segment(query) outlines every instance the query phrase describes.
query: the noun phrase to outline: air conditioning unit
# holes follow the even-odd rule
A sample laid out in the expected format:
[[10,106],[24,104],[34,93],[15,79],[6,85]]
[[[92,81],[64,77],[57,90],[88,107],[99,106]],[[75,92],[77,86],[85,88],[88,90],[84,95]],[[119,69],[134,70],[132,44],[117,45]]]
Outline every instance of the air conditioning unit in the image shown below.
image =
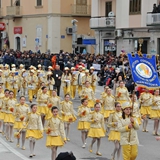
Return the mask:
[[1,39],[5,39],[7,37],[7,33],[4,31],[2,31],[1,34]]
[[67,27],[66,30],[66,34],[68,35],[72,35],[73,31],[72,32],[72,27]]
[[113,26],[114,28],[115,24],[115,19],[113,18],[106,18],[106,26],[108,26],[112,27]]
[[123,35],[123,31],[121,30],[116,30],[115,32],[115,36],[118,37],[122,37]]

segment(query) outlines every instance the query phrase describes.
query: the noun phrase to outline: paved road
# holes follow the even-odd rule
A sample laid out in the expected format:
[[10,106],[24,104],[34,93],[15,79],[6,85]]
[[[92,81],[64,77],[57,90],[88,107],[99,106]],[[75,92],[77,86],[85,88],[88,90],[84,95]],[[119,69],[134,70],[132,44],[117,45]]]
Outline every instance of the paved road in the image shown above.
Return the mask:
[[[89,153],[88,148],[89,145],[91,141],[91,139],[87,139],[87,145],[86,149],[82,149],[81,147],[82,145],[80,132],[76,129],[77,127],[77,122],[76,122],[71,125],[70,136],[70,142],[66,142],[68,143],[62,148],[58,148],[58,152],[73,151],[77,159],[78,160],[110,160],[111,158],[111,154],[113,150],[113,144],[107,140],[107,137],[103,138],[100,150],[102,154],[102,157],[98,157],[95,155],[96,149],[96,143],[93,149],[93,153]],[[149,133],[143,133],[141,128],[138,132],[138,134],[140,143],[139,148],[139,154],[137,160],[159,160],[160,158],[160,149],[159,151],[160,146],[160,142],[156,141],[154,136],[152,136],[153,121],[151,120],[150,119],[148,127]],[[0,135],[0,160],[6,160],[4,159],[11,160],[29,160],[28,155],[29,157],[29,144],[27,139],[26,141],[26,150],[21,150],[20,148],[16,148],[16,140],[15,138],[14,143],[10,143],[6,141],[2,135]],[[36,155],[37,156],[31,159],[38,160],[50,160],[50,149],[49,149],[45,147],[46,136],[44,133],[44,138],[38,141],[37,140],[35,151]],[[100,94],[103,90],[103,87],[98,86],[96,92],[96,97],[99,98]],[[80,102],[78,98],[77,98],[73,101],[74,103],[74,107],[76,111],[77,109],[80,104]]]

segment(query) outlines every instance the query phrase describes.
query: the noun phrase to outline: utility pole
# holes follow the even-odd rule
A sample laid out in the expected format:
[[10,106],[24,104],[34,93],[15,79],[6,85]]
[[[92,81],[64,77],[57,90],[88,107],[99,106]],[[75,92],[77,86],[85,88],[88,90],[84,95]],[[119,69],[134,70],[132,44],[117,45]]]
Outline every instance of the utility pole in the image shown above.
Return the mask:
[[74,19],[71,21],[72,25],[72,48],[74,55],[75,53],[75,49],[77,45],[77,33],[76,35],[77,31],[77,27],[76,22],[79,22],[75,19]]

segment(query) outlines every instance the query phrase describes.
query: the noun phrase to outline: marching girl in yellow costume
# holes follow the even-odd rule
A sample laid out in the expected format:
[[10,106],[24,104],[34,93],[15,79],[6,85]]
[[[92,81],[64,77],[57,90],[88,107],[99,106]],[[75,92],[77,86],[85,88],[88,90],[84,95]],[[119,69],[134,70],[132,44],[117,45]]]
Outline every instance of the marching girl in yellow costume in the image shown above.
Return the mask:
[[64,95],[68,94],[66,93],[70,94],[71,81],[72,79],[71,75],[69,71],[69,68],[67,67],[65,67],[64,72],[61,79],[63,87]]
[[37,106],[34,104],[32,104],[30,108],[31,108],[31,113],[27,114],[29,115],[25,118],[25,121],[27,125],[26,139],[29,139],[30,156],[31,159],[34,155],[35,156],[34,150],[36,141],[37,140],[41,139],[43,136],[43,127],[40,114],[38,113],[37,112]]
[[150,119],[151,117],[154,121],[154,128],[153,135],[158,135],[159,122],[160,114],[160,96],[159,89],[155,90],[154,92],[152,104],[151,111]]
[[46,119],[50,119],[48,118],[52,117],[52,113],[50,109],[51,109],[52,106],[56,106],[58,109],[59,111],[60,109],[60,102],[61,100],[59,96],[57,96],[57,91],[54,89],[52,92],[52,94],[49,98],[47,104],[49,109],[48,112]]
[[144,92],[142,93],[141,94],[139,100],[141,104],[141,109],[140,111],[143,117],[143,132],[148,132],[147,128],[148,120],[149,115],[150,117],[151,112],[151,108],[153,101],[152,103],[153,99],[153,95],[149,92],[150,91],[146,88]]
[[85,87],[82,88],[81,95],[81,99],[86,98],[88,99],[88,107],[93,108],[94,107],[95,97],[94,93],[91,87],[90,86],[90,82],[88,81],[85,82]]
[[138,100],[137,101],[137,97],[138,96],[134,95],[132,97],[132,108],[133,106],[132,112],[133,118],[134,116],[137,120],[139,125],[141,125],[141,116],[140,111],[139,107],[140,109],[140,104]]
[[128,90],[127,89],[124,85],[124,82],[122,81],[119,82],[119,86],[120,87],[116,88],[116,101],[120,102],[121,104],[121,105],[126,102],[129,101],[130,101],[129,94]]
[[65,95],[65,100],[60,103],[60,109],[62,116],[63,120],[65,123],[65,127],[67,139],[67,141],[71,140],[68,138],[69,134],[69,128],[71,123],[75,121],[76,121],[76,116],[74,115],[73,104],[70,100],[70,95],[68,94]]
[[3,99],[5,95],[4,96],[4,92],[2,87],[0,84],[0,133],[2,133],[2,128],[4,117],[3,104]]
[[34,75],[35,71],[34,70],[30,70],[29,74],[27,78],[27,82],[28,88],[29,100],[31,104],[32,102],[34,94],[35,96],[35,91],[38,83],[38,79],[36,75]]
[[1,85],[4,90],[5,88],[5,78],[2,70],[0,70],[0,85]]
[[48,89],[49,95],[51,96],[52,95],[53,87],[54,83],[55,85],[55,81],[54,78],[52,76],[52,72],[47,72],[47,77],[45,79],[45,83]]
[[93,90],[94,94],[95,93],[97,81],[97,76],[94,72],[94,67],[92,67],[94,66],[90,67],[90,73],[91,79],[92,83],[91,81],[91,86]]
[[[115,112],[115,98],[111,93],[111,89],[109,88],[107,89],[107,93],[105,97],[104,99],[103,97],[104,102],[103,100],[104,108],[104,112],[103,113],[105,122],[107,125],[108,119],[110,115],[111,114]],[[109,129],[107,126],[107,130],[109,133]]]
[[121,134],[120,139],[120,143],[122,147],[123,160],[135,160],[138,154],[138,146],[139,142],[138,140],[137,131],[135,131],[139,129],[139,127],[138,122],[136,118],[133,118],[131,113],[132,111],[132,107],[130,103],[128,102],[124,102],[122,108],[123,108],[122,113],[122,117],[118,122],[118,130]]
[[5,95],[2,101],[2,106],[1,115],[1,119],[3,122],[3,128],[2,133],[5,137],[6,131],[6,130],[5,127],[6,129],[5,122],[4,123],[5,116],[7,111],[6,110],[7,103],[9,98],[9,90],[7,89],[5,89],[4,94]]
[[75,99],[76,91],[77,85],[78,85],[77,81],[78,77],[77,74],[73,73],[75,72],[75,68],[73,66],[71,69],[71,78],[72,76],[71,83],[71,98],[74,99]]
[[57,151],[58,147],[62,147],[64,144],[66,140],[66,138],[64,128],[64,124],[60,117],[58,115],[58,108],[54,106],[53,106],[51,110],[52,114],[52,117],[47,121],[46,130],[47,135],[46,144],[47,147],[51,148],[52,153],[51,155],[51,159],[54,160],[56,159]]
[[[27,104],[25,102],[25,98],[26,97],[22,96],[20,98],[20,103],[16,105],[15,110],[15,118],[14,129],[15,129],[19,132],[20,129],[22,131],[18,134],[21,135],[22,135],[22,150],[25,150],[25,145],[24,147],[26,134],[26,129],[24,120],[27,116],[29,112],[29,108]],[[21,146],[20,145],[20,137],[21,136],[17,137],[17,147]]]
[[6,107],[6,112],[4,120],[4,122],[6,126],[6,139],[10,141],[11,142],[13,142],[12,138],[13,132],[13,128],[15,121],[15,112],[17,101],[14,97],[14,95],[13,91],[9,91],[9,98],[8,100],[5,109]]
[[41,115],[42,121],[43,127],[45,123],[45,117],[47,116],[48,112],[47,101],[48,103],[49,95],[47,93],[47,87],[42,87],[42,92],[39,96],[38,94],[37,100],[38,104],[38,111]]
[[10,75],[8,79],[9,88],[8,89],[13,91],[14,95],[14,98],[16,98],[18,89],[18,85],[19,81],[18,76],[15,75],[16,71],[14,70],[13,69],[10,73]]
[[[85,75],[82,76],[82,81],[83,87],[85,87],[85,83],[86,81],[90,82],[90,85],[92,83],[92,79],[90,78],[92,78],[89,74],[89,70],[85,70]],[[91,86],[89,87],[93,88]],[[94,89],[92,89],[92,90],[93,90]]]
[[87,137],[89,128],[90,128],[90,124],[89,119],[90,121],[90,115],[91,111],[89,107],[88,106],[88,101],[87,99],[83,99],[82,98],[81,103],[83,105],[79,106],[78,111],[79,120],[78,125],[78,130],[82,131],[81,132],[82,144],[83,142],[82,148],[85,148],[86,142]]
[[7,64],[5,64],[3,74],[4,72],[5,80],[5,88],[7,89],[9,87],[8,84],[8,80],[10,72],[9,65]]
[[25,96],[26,95],[27,85],[27,73],[25,69],[22,69],[21,74],[20,76],[19,74],[19,82],[20,88],[21,96]]
[[110,114],[108,122],[108,126],[109,126],[111,131],[110,131],[108,140],[111,141],[113,141],[115,146],[115,148],[112,154],[112,160],[116,159],[115,158],[116,152],[117,154],[117,159],[119,160],[120,156],[121,149],[120,140],[120,132],[118,132],[118,121],[122,116],[121,108],[121,104],[118,102],[116,102],[115,105],[115,112],[111,114]]
[[101,142],[101,138],[104,137],[105,137],[105,132],[104,117],[100,112],[101,107],[100,103],[96,103],[94,106],[94,111],[91,115],[91,123],[89,131],[88,136],[89,137],[93,138],[90,146],[89,150],[92,154],[92,149],[93,145],[96,141],[97,139],[97,150],[96,155],[101,156],[103,155],[99,152],[99,150]]

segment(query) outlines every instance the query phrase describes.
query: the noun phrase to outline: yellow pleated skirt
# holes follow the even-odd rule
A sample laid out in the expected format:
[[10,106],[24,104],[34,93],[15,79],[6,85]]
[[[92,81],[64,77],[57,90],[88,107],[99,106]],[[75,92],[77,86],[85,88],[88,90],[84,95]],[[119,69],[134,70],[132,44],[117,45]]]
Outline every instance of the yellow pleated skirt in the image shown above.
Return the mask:
[[5,116],[6,113],[2,112],[0,112],[0,120],[4,120]]
[[109,118],[110,114],[114,113],[116,111],[112,110],[106,110],[103,112],[104,118]]
[[26,139],[31,138],[33,138],[37,140],[42,138],[43,136],[41,131],[39,130],[30,130],[28,129],[26,133]]
[[78,128],[77,126],[78,130],[89,130],[90,126],[90,123],[85,121],[79,121],[78,124]]
[[26,128],[23,124],[25,123],[22,121],[15,121],[14,125],[14,129],[25,129]]
[[72,115],[66,115],[62,116],[63,121],[66,122],[75,122],[76,121],[76,117]]
[[47,106],[38,106],[38,113],[46,115],[48,114],[48,110],[49,110]]
[[15,122],[15,118],[13,114],[11,113],[6,113],[4,118],[4,122],[7,123],[14,123]]
[[154,118],[152,119],[156,118],[160,118],[160,110],[155,110],[151,109],[151,111],[150,118]]
[[95,104],[93,100],[88,100],[88,107],[90,108],[94,108],[94,104]]
[[55,146],[57,147],[61,147],[65,144],[64,143],[63,139],[59,136],[49,136],[48,134],[46,141],[46,147],[51,147]]
[[109,134],[108,140],[111,141],[120,141],[120,132],[111,130]]
[[94,138],[98,138],[105,137],[105,133],[103,129],[101,128],[90,128],[89,130],[88,137]]
[[140,111],[142,115],[150,115],[151,113],[151,107],[149,106],[145,106],[144,108],[142,105]]

